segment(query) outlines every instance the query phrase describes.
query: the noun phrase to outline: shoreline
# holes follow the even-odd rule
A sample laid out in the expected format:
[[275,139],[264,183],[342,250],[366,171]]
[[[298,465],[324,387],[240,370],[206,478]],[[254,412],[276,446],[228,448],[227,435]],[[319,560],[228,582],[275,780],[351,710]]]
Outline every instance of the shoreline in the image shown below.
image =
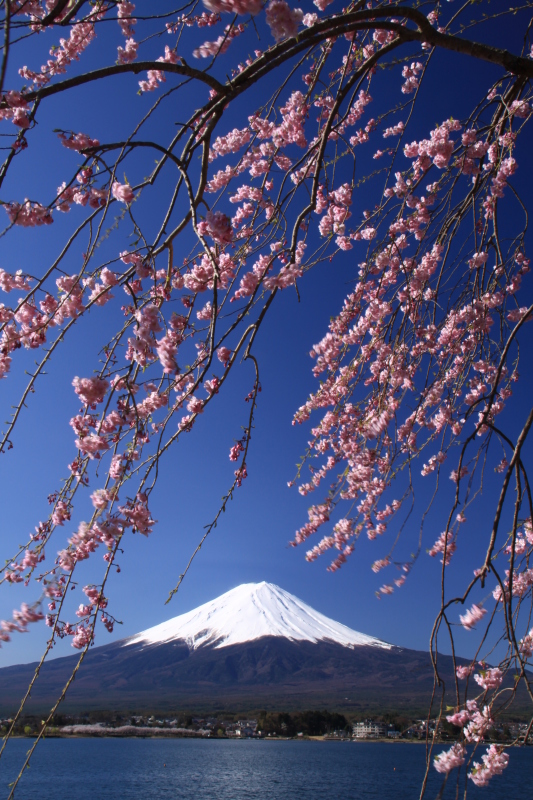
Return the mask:
[[[285,737],[227,737],[195,735],[192,731],[190,735],[173,733],[134,734],[92,733],[54,733],[44,735],[44,739],[64,740],[75,739],[151,739],[166,740],[173,739],[211,741],[231,741],[280,742],[328,742],[358,744],[362,745],[369,744],[404,745],[426,745],[426,739],[355,739],[349,738],[343,739],[329,738],[325,736]],[[37,739],[37,734],[18,734],[9,737],[13,739]],[[529,747],[533,746],[529,744],[516,744],[501,742],[496,743],[506,747]],[[456,740],[442,740],[434,742],[437,745],[451,745]],[[494,744],[489,739],[484,744]]]

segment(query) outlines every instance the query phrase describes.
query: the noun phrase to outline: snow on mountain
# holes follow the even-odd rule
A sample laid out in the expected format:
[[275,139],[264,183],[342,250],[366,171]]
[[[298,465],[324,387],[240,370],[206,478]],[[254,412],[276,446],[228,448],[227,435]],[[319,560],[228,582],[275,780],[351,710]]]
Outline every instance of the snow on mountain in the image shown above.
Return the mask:
[[310,642],[329,641],[350,648],[363,645],[391,649],[392,645],[353,630],[321,614],[291,594],[273,584],[263,582],[244,584],[197,608],[135,635],[125,642],[125,646],[136,644],[159,644],[177,640],[185,640],[191,650],[206,645],[212,645],[217,649],[270,636]]

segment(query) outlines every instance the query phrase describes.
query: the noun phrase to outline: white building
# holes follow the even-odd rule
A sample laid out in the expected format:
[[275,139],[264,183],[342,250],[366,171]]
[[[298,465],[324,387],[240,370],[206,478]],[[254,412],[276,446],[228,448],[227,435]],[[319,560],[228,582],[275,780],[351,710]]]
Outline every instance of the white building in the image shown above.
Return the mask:
[[353,737],[358,739],[375,738],[385,737],[387,734],[387,729],[385,725],[367,718],[366,720],[360,722],[354,723],[352,730]]

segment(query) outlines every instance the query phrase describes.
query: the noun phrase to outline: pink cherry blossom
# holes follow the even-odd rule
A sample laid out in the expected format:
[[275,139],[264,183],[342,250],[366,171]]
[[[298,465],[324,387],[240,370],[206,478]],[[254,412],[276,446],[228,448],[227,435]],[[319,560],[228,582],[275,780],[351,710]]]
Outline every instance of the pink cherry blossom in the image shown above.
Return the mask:
[[22,204],[15,202],[4,204],[4,208],[9,217],[9,221],[13,224],[25,227],[32,227],[51,224],[53,221],[51,211],[37,203],[33,203],[27,200]]
[[472,665],[469,666],[458,666],[456,669],[457,678],[461,679],[465,679],[471,675],[472,675],[476,668]]
[[434,766],[437,771],[441,773],[448,773],[453,769],[460,767],[464,764],[466,756],[466,752],[464,748],[460,743],[456,743],[448,750],[441,753],[434,758]]
[[211,11],[217,13],[225,12],[235,14],[249,14],[254,15],[259,13],[262,9],[263,5],[262,0],[203,0],[205,6]]
[[216,242],[223,245],[232,242],[233,234],[230,220],[225,214],[219,211],[214,212],[208,211],[206,215],[206,219],[197,226],[200,233],[209,235]]
[[128,204],[132,202],[134,198],[134,192],[128,184],[121,184],[116,181],[112,185],[112,194],[115,198],[121,202]]
[[119,63],[123,64],[127,64],[131,63],[136,60],[137,56],[138,44],[133,38],[128,38],[125,43],[125,47],[119,46],[117,49],[118,59]]
[[278,42],[288,37],[296,36],[299,24],[303,18],[303,11],[296,9],[292,10],[284,0],[270,0],[266,9],[266,20],[271,30],[274,39]]
[[487,612],[487,610],[483,608],[476,604],[473,604],[471,608],[467,610],[466,614],[460,616],[461,623],[465,628],[469,630],[473,629],[478,622],[484,617]]
[[438,554],[442,554],[443,558],[440,560],[446,565],[450,564],[451,559],[457,548],[457,544],[454,540],[453,534],[449,531],[448,533],[443,532],[429,551],[428,554],[433,557],[437,556]]
[[491,668],[479,674],[474,674],[474,679],[483,689],[488,690],[495,689],[502,683],[503,677],[503,672],[498,668]]
[[477,762],[473,762],[472,770],[467,776],[478,786],[483,787],[487,786],[491,778],[496,775],[501,775],[506,767],[508,766],[509,758],[508,754],[504,752],[503,747],[492,744],[482,756],[482,763]]
[[131,37],[134,33],[134,27],[137,23],[137,20],[133,16],[135,9],[135,4],[126,0],[120,0],[117,4],[117,14],[120,27],[125,37]]
[[63,145],[68,148],[78,151],[78,152],[89,148],[95,148],[99,146],[99,140],[90,138],[88,135],[82,133],[66,135],[63,131],[58,135]]
[[86,405],[95,406],[103,401],[104,396],[109,388],[109,381],[99,378],[83,378],[75,377],[72,382],[75,392]]
[[228,364],[232,354],[231,350],[225,347],[219,347],[217,350],[217,356],[220,361],[226,366]]

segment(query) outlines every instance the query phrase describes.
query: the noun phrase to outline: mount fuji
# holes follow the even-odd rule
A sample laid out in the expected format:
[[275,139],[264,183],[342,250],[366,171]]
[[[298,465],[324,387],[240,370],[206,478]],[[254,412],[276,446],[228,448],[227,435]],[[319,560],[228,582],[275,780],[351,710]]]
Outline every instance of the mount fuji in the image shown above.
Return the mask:
[[279,637],[293,641],[330,641],[346,647],[363,646],[382,647],[390,650],[392,646],[375,638],[355,631],[324,616],[294,596],[275,585],[265,582],[242,585],[195,609],[136,635],[125,641],[125,647],[134,644],[148,645],[161,644],[178,640],[185,641],[191,651],[204,646],[212,646],[216,649],[253,641],[266,637]]
[[[242,585],[197,608],[126,639],[89,650],[62,706],[63,711],[85,711],[96,709],[171,711],[180,709],[209,710],[268,708],[277,710],[319,707],[349,710],[425,710],[433,685],[433,671],[428,653],[403,649],[357,631],[328,618],[277,586],[265,582]],[[28,712],[40,713],[56,699],[78,660],[77,654],[45,662],[32,692]],[[0,714],[12,713],[35,670],[36,664],[0,668]],[[439,656],[440,673],[452,685],[452,658]]]

